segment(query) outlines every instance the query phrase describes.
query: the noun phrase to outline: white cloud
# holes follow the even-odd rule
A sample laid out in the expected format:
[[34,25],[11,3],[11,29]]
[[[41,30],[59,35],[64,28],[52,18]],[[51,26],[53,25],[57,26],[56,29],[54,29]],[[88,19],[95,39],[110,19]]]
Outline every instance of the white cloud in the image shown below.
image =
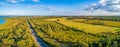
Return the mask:
[[[0,2],[0,5],[5,5],[7,4],[4,2]],[[2,6],[0,6],[0,7],[1,7]]]
[[73,14],[75,12],[70,12],[65,9],[59,8],[57,6],[57,8],[53,6],[40,5],[35,5],[31,7],[35,8],[39,9],[37,8],[44,9],[46,11],[51,11],[55,13],[59,13],[63,14],[64,13],[69,14]]
[[7,2],[15,3],[24,2],[26,0],[7,0]]
[[[6,0],[7,2],[14,3],[18,3],[23,2],[28,0]],[[40,0],[30,0],[33,2],[40,2]]]
[[33,2],[39,2],[41,0],[33,0]]
[[74,14],[72,15],[80,15],[93,16],[105,16],[116,15],[120,15],[120,12],[110,12],[102,10],[98,10],[94,11],[90,12],[92,11],[88,11],[80,10],[82,11],[77,12]]
[[90,10],[93,11],[97,10],[101,9],[99,10],[104,10],[110,12],[120,12],[120,0],[100,0],[99,3],[90,5],[91,6],[86,7],[85,11],[86,10]]
[[40,8],[48,11],[51,10],[51,7],[44,5],[40,5],[42,4],[38,5],[33,5],[32,8]]

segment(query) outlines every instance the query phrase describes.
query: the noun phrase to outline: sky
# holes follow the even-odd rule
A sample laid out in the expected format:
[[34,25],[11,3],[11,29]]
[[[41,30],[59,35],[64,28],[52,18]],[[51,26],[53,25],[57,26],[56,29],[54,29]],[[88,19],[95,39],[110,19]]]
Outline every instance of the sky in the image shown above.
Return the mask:
[[120,0],[0,0],[0,15],[19,15],[23,16],[26,15],[30,16],[31,15],[35,16],[44,15],[65,15],[70,16],[70,15],[74,16],[79,15],[88,15],[86,16],[91,15],[91,16],[93,15],[97,16],[104,15],[120,15]]

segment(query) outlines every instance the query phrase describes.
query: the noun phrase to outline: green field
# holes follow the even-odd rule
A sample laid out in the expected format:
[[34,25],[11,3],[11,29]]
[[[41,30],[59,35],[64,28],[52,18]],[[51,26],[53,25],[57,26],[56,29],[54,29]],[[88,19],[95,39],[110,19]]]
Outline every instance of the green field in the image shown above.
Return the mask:
[[33,39],[29,28],[25,19],[26,18],[10,18],[6,19],[7,21],[5,24],[1,25],[0,26],[0,46],[3,47],[37,47],[37,46]]
[[59,21],[59,23],[63,24],[70,27],[78,29],[84,31],[88,33],[94,33],[107,32],[111,32],[116,33],[114,32],[120,31],[120,28],[112,27],[104,26],[98,25],[94,25],[83,23],[78,23],[70,21]]
[[39,46],[43,47],[46,43],[47,47],[120,47],[120,22],[119,20],[120,18],[113,18],[109,16],[109,18],[103,17],[91,17],[93,16],[85,17],[76,16],[74,17],[71,16],[67,17],[51,16],[41,17],[35,16],[37,17],[26,17],[22,16],[24,17],[19,17],[5,18],[6,22],[4,24],[0,24],[0,47],[39,47]]

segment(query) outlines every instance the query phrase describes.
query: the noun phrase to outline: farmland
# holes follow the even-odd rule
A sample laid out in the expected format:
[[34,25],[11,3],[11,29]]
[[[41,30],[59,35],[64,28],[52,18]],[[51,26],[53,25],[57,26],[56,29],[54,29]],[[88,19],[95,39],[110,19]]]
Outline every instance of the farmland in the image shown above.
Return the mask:
[[[69,21],[60,21],[59,23],[63,24],[67,26],[81,30],[82,30],[88,33],[94,33],[107,32],[114,32],[112,33],[117,32],[117,29],[119,32],[120,28],[110,27],[98,25],[94,25],[82,23],[77,23]],[[100,30],[100,31],[99,32],[99,30]]]
[[[5,23],[0,25],[0,46],[5,47],[5,46],[10,47],[40,47],[38,46],[44,47],[42,46],[47,45],[47,47],[120,47],[120,23],[119,18],[114,18],[110,17],[108,18],[99,16],[98,18],[97,16],[95,17],[89,16],[84,17],[76,16],[72,17],[68,16],[69,17],[65,16],[58,17],[60,16],[51,16],[41,17],[35,16],[37,17],[19,17],[5,18],[6,22]],[[39,41],[40,40],[42,41]]]

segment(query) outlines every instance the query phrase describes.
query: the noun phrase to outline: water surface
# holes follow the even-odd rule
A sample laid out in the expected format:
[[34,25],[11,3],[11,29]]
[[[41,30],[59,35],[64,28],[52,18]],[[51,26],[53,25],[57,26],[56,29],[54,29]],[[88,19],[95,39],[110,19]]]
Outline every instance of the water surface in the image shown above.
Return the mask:
[[0,24],[3,24],[7,21],[3,19],[3,16],[0,16]]

